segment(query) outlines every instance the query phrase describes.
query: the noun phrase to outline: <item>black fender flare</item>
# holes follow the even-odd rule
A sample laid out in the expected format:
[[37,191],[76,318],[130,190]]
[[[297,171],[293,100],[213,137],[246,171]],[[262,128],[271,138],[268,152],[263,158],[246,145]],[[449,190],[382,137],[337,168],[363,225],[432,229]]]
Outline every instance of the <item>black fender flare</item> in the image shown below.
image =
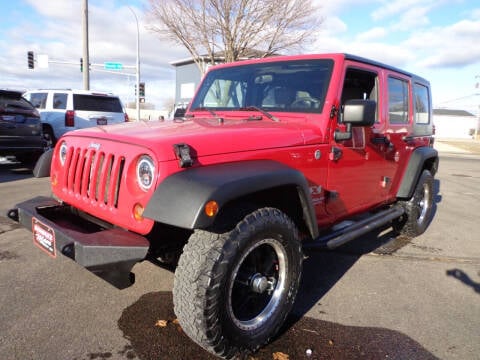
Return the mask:
[[47,177],[50,175],[50,171],[53,153],[54,149],[51,148],[46,151],[41,155],[37,161],[33,170],[33,175],[38,178],[43,177]]
[[[413,151],[405,171],[397,194],[397,198],[407,199],[411,198],[420,175],[425,168],[429,169],[434,176],[438,168],[439,159],[437,150],[430,147],[419,147]],[[425,164],[431,162],[431,164],[426,167]]]
[[187,229],[204,229],[213,224],[214,218],[207,216],[204,211],[205,204],[209,201],[214,200],[218,203],[220,209],[228,202],[256,192],[286,185],[294,185],[297,189],[303,212],[303,217],[312,237],[317,237],[318,229],[314,208],[310,198],[310,191],[307,180],[301,172],[284,164],[269,160],[253,160],[189,168],[167,177],[160,183],[146,207],[144,212],[144,216],[159,222]]

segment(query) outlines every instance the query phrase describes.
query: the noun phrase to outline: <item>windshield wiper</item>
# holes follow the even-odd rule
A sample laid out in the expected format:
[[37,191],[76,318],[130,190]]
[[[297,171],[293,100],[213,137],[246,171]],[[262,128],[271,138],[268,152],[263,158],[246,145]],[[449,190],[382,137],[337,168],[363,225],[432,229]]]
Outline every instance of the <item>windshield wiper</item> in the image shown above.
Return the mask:
[[281,121],[276,117],[268,112],[259,107],[251,105],[252,106],[250,106],[239,108],[240,111],[257,111],[261,113],[270,119],[276,122],[277,122]]
[[217,113],[210,108],[204,107],[198,107],[192,110],[195,111],[207,111],[214,116],[215,119],[222,123],[224,122],[224,118],[220,117]]

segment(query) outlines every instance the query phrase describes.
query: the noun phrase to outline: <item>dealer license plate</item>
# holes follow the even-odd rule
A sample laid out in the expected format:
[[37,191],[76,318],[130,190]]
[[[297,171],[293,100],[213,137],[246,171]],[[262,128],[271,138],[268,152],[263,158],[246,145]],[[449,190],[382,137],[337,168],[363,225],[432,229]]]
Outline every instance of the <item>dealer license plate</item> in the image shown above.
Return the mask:
[[32,224],[33,240],[34,244],[51,256],[55,258],[56,256],[55,237],[55,233],[52,228],[44,224],[40,221],[34,217],[32,219]]

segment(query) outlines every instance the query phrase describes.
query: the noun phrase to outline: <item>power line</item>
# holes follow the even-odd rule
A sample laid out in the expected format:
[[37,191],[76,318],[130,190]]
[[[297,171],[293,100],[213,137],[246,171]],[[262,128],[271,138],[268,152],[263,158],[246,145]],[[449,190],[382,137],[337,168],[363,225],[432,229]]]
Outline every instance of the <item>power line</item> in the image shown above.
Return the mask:
[[436,104],[437,106],[443,104],[457,101],[469,98],[480,95],[480,93],[475,93],[473,94],[472,94],[458,98],[448,100],[444,101],[441,102]]

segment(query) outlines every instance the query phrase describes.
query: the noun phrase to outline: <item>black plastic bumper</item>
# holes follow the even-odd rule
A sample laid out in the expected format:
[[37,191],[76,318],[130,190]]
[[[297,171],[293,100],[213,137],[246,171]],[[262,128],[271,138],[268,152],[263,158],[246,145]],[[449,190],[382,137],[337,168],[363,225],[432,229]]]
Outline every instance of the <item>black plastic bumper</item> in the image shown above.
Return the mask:
[[150,245],[148,240],[143,236],[117,228],[105,229],[94,223],[84,219],[72,212],[70,207],[48,197],[37,197],[16,205],[16,208],[9,211],[8,216],[12,219],[17,221],[32,232],[34,220],[36,224],[40,223],[53,232],[55,249],[51,249],[50,255],[55,256],[60,253],[72,259],[82,266],[98,275],[118,287],[125,287],[125,281],[132,281],[131,270],[136,263],[145,259]]

